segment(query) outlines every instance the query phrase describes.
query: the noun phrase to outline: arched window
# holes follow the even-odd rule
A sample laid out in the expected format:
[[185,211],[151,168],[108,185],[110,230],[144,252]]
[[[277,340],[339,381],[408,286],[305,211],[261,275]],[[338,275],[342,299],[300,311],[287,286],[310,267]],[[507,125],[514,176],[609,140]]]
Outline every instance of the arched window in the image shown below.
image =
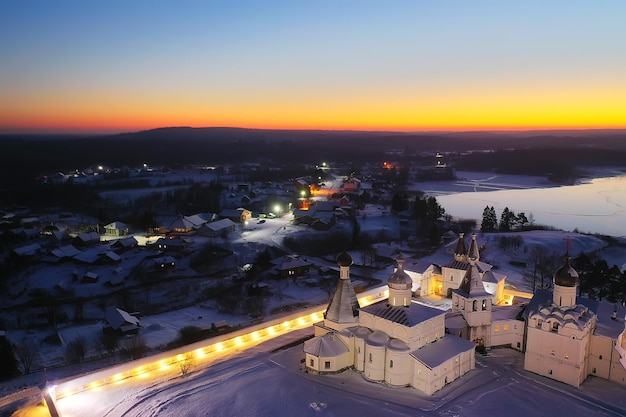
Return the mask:
[[487,303],[486,299],[483,299],[482,302],[482,309],[483,311],[487,310]]
[[477,311],[477,300],[474,300],[473,303],[473,311]]
[[372,358],[372,353],[369,353],[369,362],[371,363],[373,359]]
[[393,368],[393,360],[390,360],[390,364],[389,367],[392,368]]

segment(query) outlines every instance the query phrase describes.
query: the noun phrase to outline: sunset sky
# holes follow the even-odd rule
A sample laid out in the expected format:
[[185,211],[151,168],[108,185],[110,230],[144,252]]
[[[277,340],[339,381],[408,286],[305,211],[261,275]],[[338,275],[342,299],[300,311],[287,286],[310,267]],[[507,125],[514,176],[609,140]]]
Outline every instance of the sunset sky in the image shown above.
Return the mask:
[[315,0],[267,1],[139,1],[50,1],[8,0],[0,2],[0,132],[115,132],[141,130],[167,126],[221,126],[292,129],[445,130],[573,128],[626,128],[626,0],[422,1]]

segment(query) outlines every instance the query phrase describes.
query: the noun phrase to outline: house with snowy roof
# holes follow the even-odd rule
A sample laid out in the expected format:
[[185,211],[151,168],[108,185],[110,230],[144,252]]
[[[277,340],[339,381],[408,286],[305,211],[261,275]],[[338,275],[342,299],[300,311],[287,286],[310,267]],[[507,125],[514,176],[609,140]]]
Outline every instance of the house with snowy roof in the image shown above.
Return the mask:
[[271,260],[273,266],[269,272],[276,277],[281,278],[291,277],[293,278],[308,274],[311,263],[297,255],[287,255]]
[[227,218],[222,219],[204,224],[199,230],[199,234],[204,236],[213,237],[217,237],[227,235],[232,232],[236,231],[237,226],[235,222]]
[[137,332],[141,326],[141,322],[136,316],[132,315],[125,311],[113,306],[109,306],[105,312],[105,321],[106,323],[105,330],[111,330],[123,333],[128,333]]
[[189,233],[193,231],[195,225],[184,216],[179,214],[169,225],[167,229],[169,233]]
[[124,223],[117,221],[108,224],[104,226],[105,235],[110,236],[123,236],[128,235],[129,231],[128,225]]

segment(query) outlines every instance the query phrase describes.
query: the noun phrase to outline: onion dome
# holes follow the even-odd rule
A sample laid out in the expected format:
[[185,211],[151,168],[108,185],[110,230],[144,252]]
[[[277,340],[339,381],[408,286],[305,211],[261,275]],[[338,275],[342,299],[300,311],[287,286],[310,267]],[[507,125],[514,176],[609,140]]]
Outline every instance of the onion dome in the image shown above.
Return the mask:
[[353,260],[351,256],[345,251],[338,256],[336,260],[337,264],[341,267],[348,267],[352,265],[353,264]]
[[381,331],[374,331],[374,332],[367,336],[365,340],[368,345],[373,346],[386,346],[388,342],[390,339],[388,335]]
[[565,263],[555,272],[553,279],[555,285],[566,287],[574,287],[578,285],[579,279],[578,273],[574,269],[570,264],[570,258],[569,254],[565,254]]
[[402,290],[411,289],[413,283],[412,279],[403,269],[403,265],[405,261],[401,253],[397,259],[397,268],[395,272],[389,277],[388,281],[388,285],[390,288]]

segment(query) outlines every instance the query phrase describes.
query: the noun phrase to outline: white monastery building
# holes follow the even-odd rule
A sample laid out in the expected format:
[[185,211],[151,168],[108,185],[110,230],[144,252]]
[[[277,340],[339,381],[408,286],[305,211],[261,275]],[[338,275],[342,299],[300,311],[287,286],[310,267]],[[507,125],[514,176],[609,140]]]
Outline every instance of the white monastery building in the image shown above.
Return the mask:
[[[553,275],[553,291],[538,290],[534,295],[505,289],[505,276],[492,272],[490,265],[480,261],[479,247],[474,233],[467,251],[462,233],[454,250],[453,259],[443,266],[425,265],[422,261],[408,264],[416,267],[414,271],[405,271],[405,259],[399,255],[395,272],[388,278],[389,298],[363,308],[359,304],[348,273],[353,260],[345,251],[337,259],[340,269],[339,281],[322,322],[315,324],[315,336],[303,344],[307,371],[321,373],[335,373],[350,368],[360,373],[368,380],[387,383],[392,386],[410,386],[430,395],[475,368],[474,348],[508,347],[524,352],[524,370],[579,387],[590,374],[626,385],[626,306],[578,297],[579,278],[566,253],[564,264]],[[418,302],[413,298],[432,294],[451,297],[451,308],[446,311]],[[524,299],[523,303],[512,304],[513,296]]]
[[340,269],[339,283],[326,311],[324,321],[315,325],[315,336],[303,344],[307,370],[320,373],[336,373],[348,368],[356,369],[368,380],[386,383],[393,386],[411,386],[427,394],[431,394],[475,368],[474,343],[456,336],[445,334],[445,311],[412,301],[412,280],[403,269],[404,260],[400,254],[397,270],[388,278],[389,298],[360,309],[349,275],[349,268],[352,263],[350,255],[344,252],[337,259]]

